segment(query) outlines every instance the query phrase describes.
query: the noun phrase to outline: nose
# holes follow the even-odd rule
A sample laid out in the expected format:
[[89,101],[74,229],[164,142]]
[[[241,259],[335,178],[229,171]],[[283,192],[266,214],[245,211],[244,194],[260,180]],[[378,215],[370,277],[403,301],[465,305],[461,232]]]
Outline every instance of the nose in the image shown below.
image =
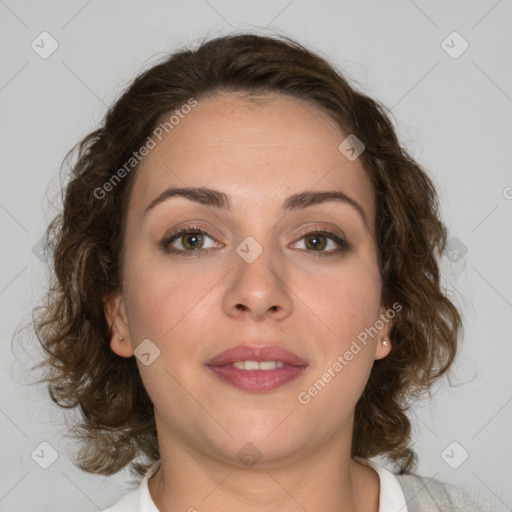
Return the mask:
[[[223,301],[224,311],[230,316],[240,319],[250,318],[255,321],[263,321],[268,318],[275,320],[283,320],[291,314],[293,309],[292,291],[287,283],[289,276],[285,264],[270,249],[264,248],[260,254],[254,259],[246,257],[243,251],[237,252],[233,255],[234,263],[233,271],[229,273],[230,279]],[[244,245],[244,248],[254,249],[254,241],[252,246]]]

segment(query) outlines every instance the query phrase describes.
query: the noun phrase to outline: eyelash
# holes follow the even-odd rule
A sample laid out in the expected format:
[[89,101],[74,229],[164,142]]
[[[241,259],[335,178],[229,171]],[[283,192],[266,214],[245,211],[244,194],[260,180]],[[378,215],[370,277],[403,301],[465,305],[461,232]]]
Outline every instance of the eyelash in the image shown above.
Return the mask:
[[[161,240],[160,245],[164,252],[168,253],[192,256],[200,256],[209,249],[183,250],[174,248],[170,248],[170,244],[180,237],[184,234],[194,234],[198,233],[213,238],[210,234],[203,229],[197,226],[190,226],[180,230]],[[338,249],[329,251],[317,251],[305,249],[304,250],[315,254],[315,256],[324,257],[334,256],[346,252],[351,249],[351,245],[345,240],[325,228],[320,228],[307,231],[301,232],[299,240],[308,235],[322,235],[336,243],[339,247]]]

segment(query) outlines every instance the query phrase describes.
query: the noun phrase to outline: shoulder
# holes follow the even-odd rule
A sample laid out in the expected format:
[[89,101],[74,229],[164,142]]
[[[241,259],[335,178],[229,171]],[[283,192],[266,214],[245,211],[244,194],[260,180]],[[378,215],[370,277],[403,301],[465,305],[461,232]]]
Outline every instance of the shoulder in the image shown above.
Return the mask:
[[484,506],[482,497],[472,496],[466,489],[443,482],[434,478],[423,477],[412,473],[407,474],[397,474],[395,475],[401,486],[407,502],[408,512],[487,512],[488,508]]
[[[158,511],[150,495],[148,485],[148,480],[156,471],[160,464],[160,460],[151,465],[144,476],[135,489],[132,488],[125,496],[108,508],[101,512],[158,512]],[[129,485],[137,485],[136,481],[132,480]]]
[[126,495],[117,502],[108,508],[101,512],[139,512],[139,508],[138,508],[140,489],[135,489]]

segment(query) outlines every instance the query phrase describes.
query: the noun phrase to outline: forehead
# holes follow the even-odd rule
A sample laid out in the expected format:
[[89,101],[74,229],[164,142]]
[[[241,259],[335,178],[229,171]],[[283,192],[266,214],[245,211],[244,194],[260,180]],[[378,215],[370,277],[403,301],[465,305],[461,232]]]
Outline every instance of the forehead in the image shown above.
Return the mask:
[[224,93],[200,100],[190,112],[182,117],[142,161],[136,174],[130,201],[130,212],[140,216],[147,204],[168,187],[203,186],[222,190],[233,197],[233,209],[251,206],[253,211],[259,208],[266,211],[280,207],[288,195],[309,190],[340,190],[361,204],[369,220],[374,219],[374,194],[368,177],[360,159],[350,161],[339,151],[338,146],[348,135],[323,111],[307,102],[283,95],[268,95],[248,100],[235,95]]

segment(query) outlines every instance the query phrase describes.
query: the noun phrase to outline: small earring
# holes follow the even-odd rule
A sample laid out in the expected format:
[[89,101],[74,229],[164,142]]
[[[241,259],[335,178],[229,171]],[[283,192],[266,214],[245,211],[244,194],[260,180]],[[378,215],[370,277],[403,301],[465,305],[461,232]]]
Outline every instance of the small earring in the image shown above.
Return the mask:
[[386,339],[382,338],[382,341],[381,339],[383,346],[388,346],[389,343],[388,342]]
[[124,338],[122,335],[119,339],[119,341],[123,341],[124,339]]

